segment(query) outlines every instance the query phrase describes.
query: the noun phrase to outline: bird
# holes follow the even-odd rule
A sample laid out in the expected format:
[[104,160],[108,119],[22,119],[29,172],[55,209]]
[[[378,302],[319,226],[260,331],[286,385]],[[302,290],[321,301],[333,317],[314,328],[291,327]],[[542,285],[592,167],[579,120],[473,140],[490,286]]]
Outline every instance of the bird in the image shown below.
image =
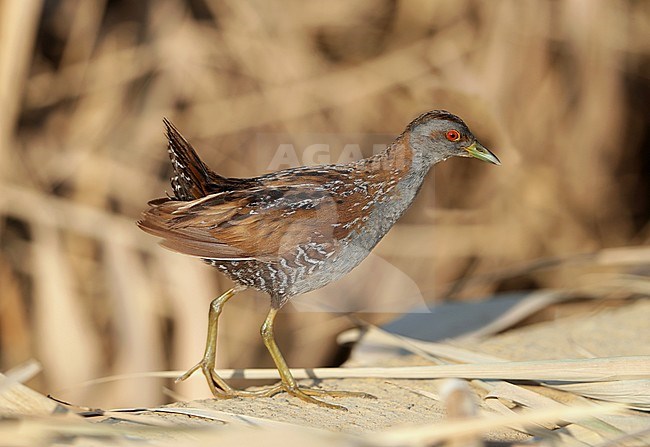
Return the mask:
[[[137,225],[144,231],[160,238],[162,246],[173,251],[199,258],[227,275],[235,285],[210,303],[207,339],[203,358],[176,381],[184,381],[199,370],[203,373],[214,398],[249,397],[269,397],[285,392],[308,402],[329,408],[346,410],[343,406],[325,401],[330,397],[373,397],[366,393],[325,390],[300,386],[294,378],[275,340],[274,321],[278,312],[291,298],[320,288],[343,277],[364,260],[375,246],[411,205],[432,166],[453,157],[471,157],[497,165],[501,164],[498,158],[478,141],[461,118],[444,110],[433,110],[422,114],[410,122],[402,133],[381,153],[349,163],[294,167],[250,178],[224,177],[211,170],[199,157],[193,147],[170,121],[164,118],[169,155],[174,172],[171,181],[173,195],[150,201]],[[236,293],[251,288],[264,292],[270,296],[269,311],[261,327],[262,339],[280,375],[280,383],[255,391],[234,389],[215,371],[218,322],[224,306]]]

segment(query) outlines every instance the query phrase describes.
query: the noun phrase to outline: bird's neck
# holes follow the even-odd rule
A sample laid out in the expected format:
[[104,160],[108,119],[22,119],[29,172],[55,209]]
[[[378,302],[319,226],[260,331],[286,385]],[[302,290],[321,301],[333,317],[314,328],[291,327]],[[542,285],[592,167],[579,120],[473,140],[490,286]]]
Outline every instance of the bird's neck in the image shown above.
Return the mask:
[[430,150],[426,151],[421,151],[413,148],[419,146],[424,146],[411,140],[410,134],[404,133],[397,138],[385,151],[367,160],[371,161],[375,165],[379,165],[381,169],[388,171],[402,179],[407,177],[414,178],[418,178],[422,181],[432,166],[437,163],[446,159],[447,157]]
[[396,180],[396,189],[403,198],[408,200],[407,207],[414,199],[426,176],[433,165],[445,159],[445,157],[437,154],[432,151],[420,151],[415,149],[408,134],[402,134],[383,152],[376,156],[382,170],[386,172],[387,176],[391,181]]
[[404,213],[414,200],[431,166],[441,160],[436,159],[413,149],[407,135],[402,135],[390,146],[383,152],[367,160],[367,166],[372,173],[382,179],[382,187],[385,193],[377,202],[371,215],[369,225],[373,227],[376,238],[375,243],[385,235],[392,226]]

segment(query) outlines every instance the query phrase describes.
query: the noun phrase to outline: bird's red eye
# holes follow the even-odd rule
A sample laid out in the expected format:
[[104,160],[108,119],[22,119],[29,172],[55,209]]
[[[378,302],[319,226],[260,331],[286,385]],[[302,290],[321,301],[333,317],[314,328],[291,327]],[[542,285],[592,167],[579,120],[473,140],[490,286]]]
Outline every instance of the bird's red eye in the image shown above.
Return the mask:
[[457,142],[461,137],[460,133],[456,130],[450,130],[446,132],[446,137],[449,141],[453,142]]

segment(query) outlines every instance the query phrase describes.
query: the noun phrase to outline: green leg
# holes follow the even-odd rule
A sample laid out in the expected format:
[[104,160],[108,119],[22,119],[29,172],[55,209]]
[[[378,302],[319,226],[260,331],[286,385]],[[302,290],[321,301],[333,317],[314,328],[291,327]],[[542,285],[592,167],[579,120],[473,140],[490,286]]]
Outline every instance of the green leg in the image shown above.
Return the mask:
[[375,397],[365,393],[338,391],[330,391],[315,389],[301,389],[292,374],[275,341],[273,325],[278,309],[271,308],[261,328],[261,333],[264,343],[270,354],[277,368],[281,378],[281,384],[271,388],[267,391],[266,395],[272,395],[284,391],[305,401],[329,408],[341,410],[347,410],[345,407],[325,402],[311,396],[348,397],[358,397],[373,398]]
[[204,355],[200,362],[195,365],[184,374],[175,380],[177,383],[185,380],[191,376],[194,372],[200,369],[205,377],[212,393],[216,397],[223,398],[232,397],[233,388],[229,385],[216,373],[215,368],[218,327],[218,320],[221,314],[223,306],[228,300],[234,296],[238,289],[232,288],[212,301],[210,305],[208,331]]

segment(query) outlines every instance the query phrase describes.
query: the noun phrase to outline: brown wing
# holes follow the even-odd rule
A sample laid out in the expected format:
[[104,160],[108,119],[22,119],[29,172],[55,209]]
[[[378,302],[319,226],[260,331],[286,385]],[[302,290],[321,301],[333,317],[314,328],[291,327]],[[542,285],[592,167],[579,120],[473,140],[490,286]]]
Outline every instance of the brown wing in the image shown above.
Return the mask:
[[[291,176],[291,184],[287,185],[288,179],[281,176],[263,178],[263,186],[214,194],[188,202],[162,199],[153,202],[138,224],[145,231],[164,238],[162,245],[174,251],[203,258],[224,259],[254,259],[271,262],[299,246],[311,245],[322,253],[332,252],[339,241],[358,228],[372,204],[372,198],[366,188],[355,186],[350,177],[353,173],[348,170],[339,173],[328,171],[326,179],[318,172],[309,174],[306,169],[303,175]],[[343,182],[341,176],[347,176]]]

